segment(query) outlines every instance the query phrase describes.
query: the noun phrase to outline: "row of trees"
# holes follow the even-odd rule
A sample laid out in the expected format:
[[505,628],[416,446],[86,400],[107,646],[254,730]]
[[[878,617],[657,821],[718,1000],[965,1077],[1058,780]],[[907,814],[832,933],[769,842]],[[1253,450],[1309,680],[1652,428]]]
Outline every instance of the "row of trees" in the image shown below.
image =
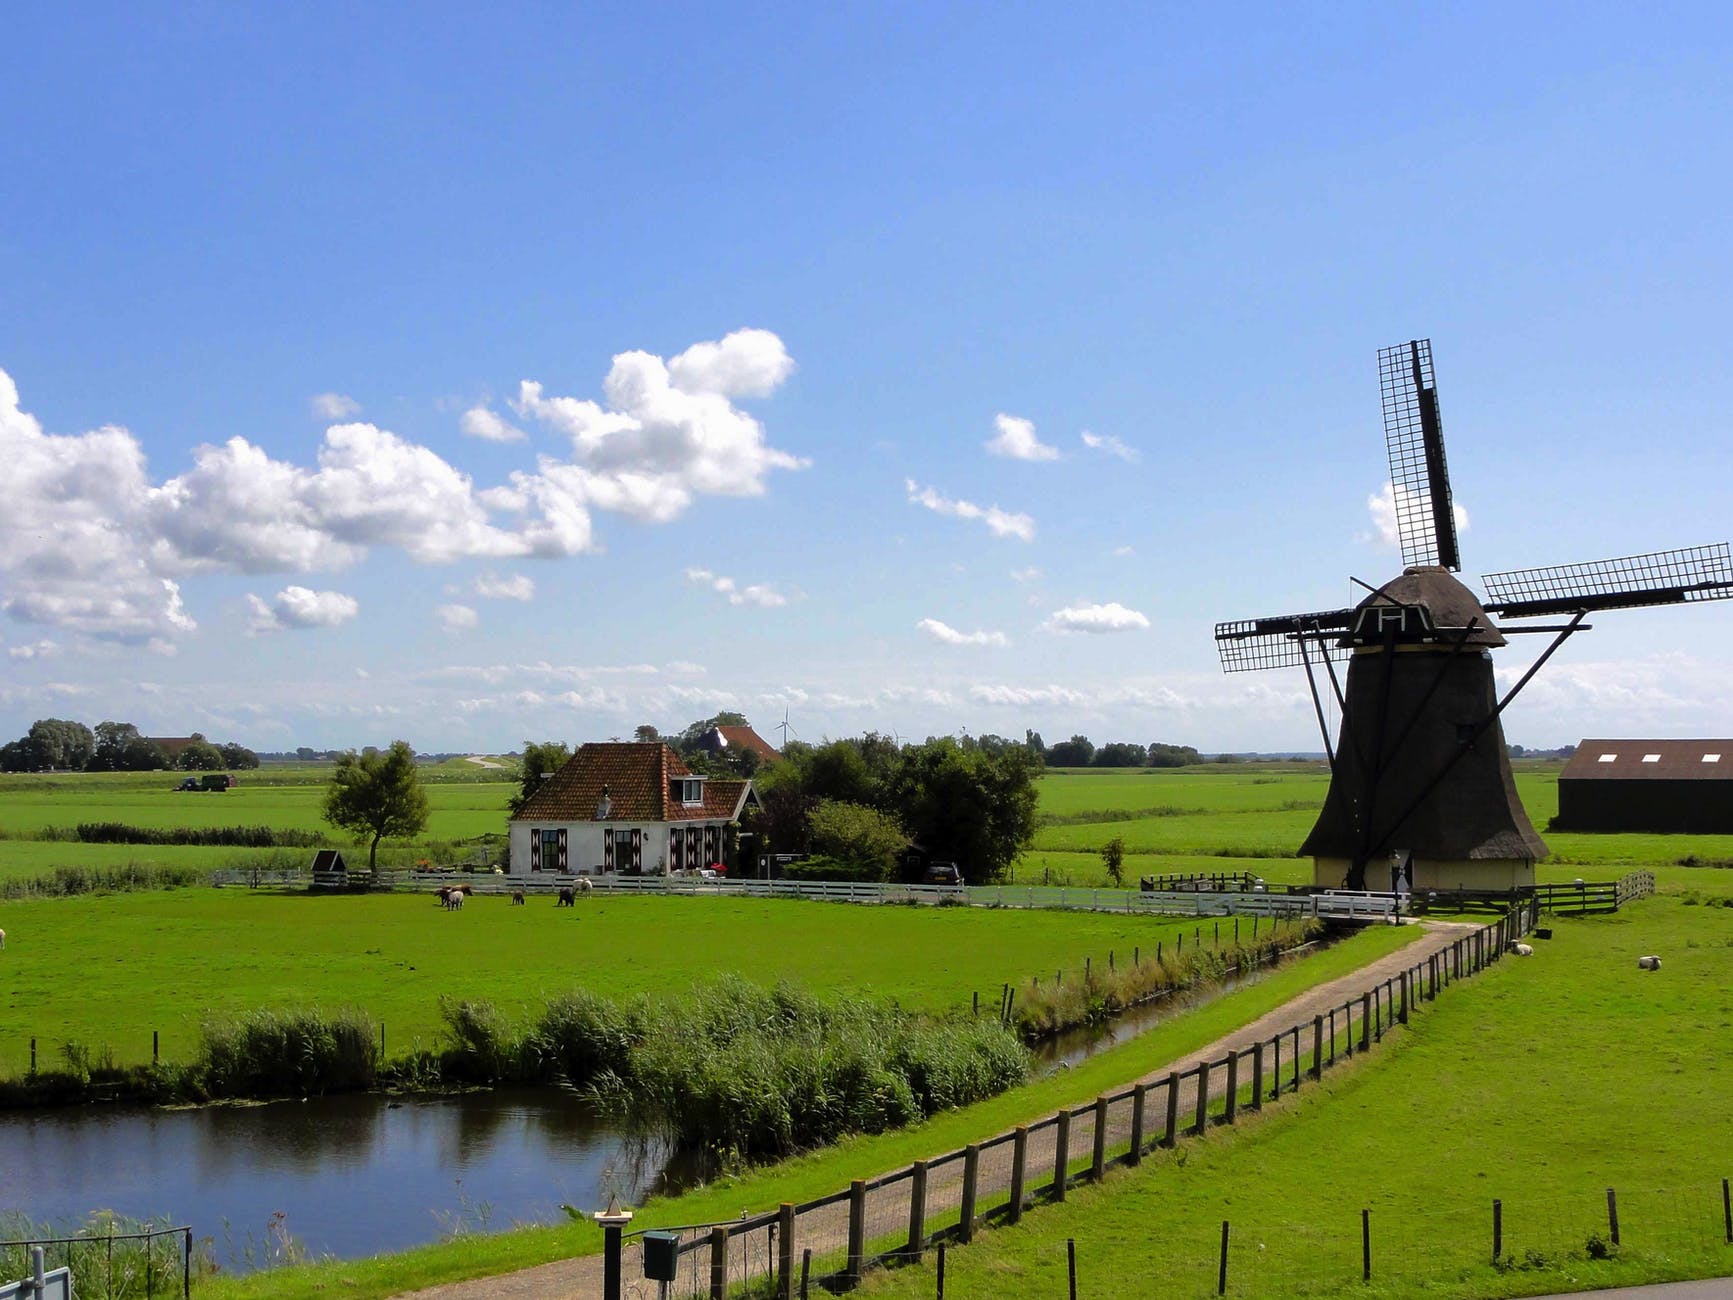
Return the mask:
[[51,718],[37,720],[24,736],[0,747],[0,772],[72,771],[229,770],[258,768],[259,758],[252,750],[238,744],[215,745],[198,732],[172,758],[158,743],[142,735],[134,724],[110,721],[101,722],[93,729],[78,721]]
[[1026,744],[1033,750],[1040,750],[1047,765],[1066,768],[1087,767],[1180,767],[1204,761],[1203,756],[1193,747],[1154,742],[1144,745],[1132,743],[1110,742],[1098,748],[1085,736],[1079,735],[1045,748],[1038,733],[1028,731]]

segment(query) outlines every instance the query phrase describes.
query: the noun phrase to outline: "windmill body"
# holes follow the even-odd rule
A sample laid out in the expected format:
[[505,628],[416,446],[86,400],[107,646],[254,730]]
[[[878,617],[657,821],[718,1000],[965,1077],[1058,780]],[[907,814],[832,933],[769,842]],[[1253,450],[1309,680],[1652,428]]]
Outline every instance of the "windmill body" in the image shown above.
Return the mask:
[[[1488,575],[1484,601],[1457,579],[1457,538],[1429,340],[1381,350],[1379,360],[1394,513],[1406,565],[1405,573],[1377,588],[1355,608],[1217,624],[1216,636],[1225,671],[1304,666],[1333,776],[1322,813],[1299,853],[1313,858],[1317,885],[1361,889],[1507,891],[1534,884],[1534,864],[1548,852],[1518,799],[1501,724],[1502,712],[1591,611],[1733,598],[1733,558],[1726,543],[1591,562]],[[1514,687],[1499,698],[1491,658],[1513,632],[1551,633],[1554,639]],[[1333,746],[1326,719],[1320,676],[1325,676],[1342,720]],[[1563,625],[1501,629],[1493,616],[1506,620],[1564,616]],[[1335,668],[1347,664],[1344,684]]]

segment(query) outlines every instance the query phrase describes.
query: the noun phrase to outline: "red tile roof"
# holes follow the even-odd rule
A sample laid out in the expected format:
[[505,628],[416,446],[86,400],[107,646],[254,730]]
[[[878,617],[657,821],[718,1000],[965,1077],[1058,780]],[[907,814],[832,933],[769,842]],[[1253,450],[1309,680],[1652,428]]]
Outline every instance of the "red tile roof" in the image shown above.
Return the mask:
[[723,737],[730,748],[750,750],[758,754],[760,758],[768,762],[778,761],[784,756],[747,725],[719,725],[716,729]]
[[693,775],[676,753],[663,743],[587,743],[558,771],[546,779],[511,821],[594,821],[605,789],[611,807],[607,820],[646,822],[734,819],[750,781],[705,779],[703,804],[689,807],[669,799],[669,779]]

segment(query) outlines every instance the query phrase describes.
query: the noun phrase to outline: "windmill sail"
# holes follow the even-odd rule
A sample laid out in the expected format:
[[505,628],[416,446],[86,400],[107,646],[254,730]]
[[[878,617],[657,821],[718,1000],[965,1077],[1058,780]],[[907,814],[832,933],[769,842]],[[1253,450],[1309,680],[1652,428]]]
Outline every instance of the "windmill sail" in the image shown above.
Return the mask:
[[1429,340],[1419,340],[1379,350],[1379,370],[1394,509],[1404,563],[1410,566],[1441,566],[1453,571],[1460,568],[1454,512],[1443,445],[1441,422]]
[[1733,559],[1727,542],[1585,563],[1545,567],[1483,575],[1488,598],[1484,608],[1505,618],[1524,618],[1594,610],[1663,605],[1733,598]]
[[1340,662],[1351,650],[1341,644],[1342,632],[1354,622],[1355,610],[1340,609],[1332,611],[1217,623],[1215,636],[1224,672],[1234,672],[1300,666],[1309,660],[1315,663],[1326,657]]

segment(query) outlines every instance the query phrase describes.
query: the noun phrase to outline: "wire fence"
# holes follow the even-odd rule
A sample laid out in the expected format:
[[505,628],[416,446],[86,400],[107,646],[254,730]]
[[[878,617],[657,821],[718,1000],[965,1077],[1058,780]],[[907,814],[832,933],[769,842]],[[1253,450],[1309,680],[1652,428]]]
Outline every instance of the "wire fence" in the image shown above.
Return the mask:
[[71,1274],[75,1293],[82,1300],[153,1300],[177,1296],[189,1300],[194,1264],[192,1229],[183,1225],[132,1232],[92,1232],[69,1237],[37,1237],[0,1241],[0,1281],[30,1277],[32,1246],[42,1246],[49,1268],[67,1267]]

